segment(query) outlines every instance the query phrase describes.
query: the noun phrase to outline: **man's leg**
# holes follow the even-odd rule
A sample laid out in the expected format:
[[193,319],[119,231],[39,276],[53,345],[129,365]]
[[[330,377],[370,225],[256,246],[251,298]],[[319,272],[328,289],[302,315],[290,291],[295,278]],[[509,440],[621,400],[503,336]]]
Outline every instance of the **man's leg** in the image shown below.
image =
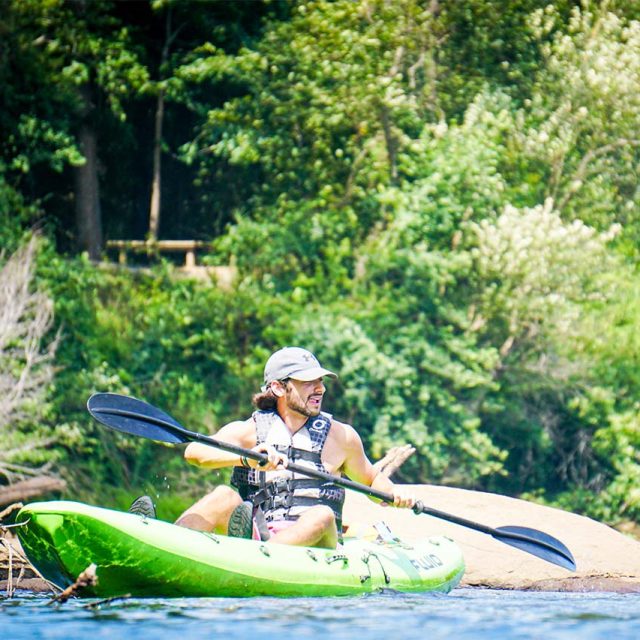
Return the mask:
[[226,535],[231,514],[237,506],[241,504],[242,500],[238,493],[228,486],[220,485],[213,492],[209,493],[188,509],[179,517],[175,524],[196,530],[217,533]]
[[318,505],[304,512],[294,524],[273,534],[268,542],[302,546],[311,546],[327,548],[336,548],[338,539],[337,528],[334,513],[328,506]]

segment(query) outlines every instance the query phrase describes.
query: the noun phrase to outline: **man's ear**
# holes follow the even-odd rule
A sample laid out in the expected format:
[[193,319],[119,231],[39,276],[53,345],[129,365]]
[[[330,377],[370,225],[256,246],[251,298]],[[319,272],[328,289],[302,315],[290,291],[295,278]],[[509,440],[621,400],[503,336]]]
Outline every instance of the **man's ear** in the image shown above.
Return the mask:
[[277,397],[284,397],[285,393],[285,385],[284,385],[279,381],[275,381],[271,383],[271,389],[273,394]]

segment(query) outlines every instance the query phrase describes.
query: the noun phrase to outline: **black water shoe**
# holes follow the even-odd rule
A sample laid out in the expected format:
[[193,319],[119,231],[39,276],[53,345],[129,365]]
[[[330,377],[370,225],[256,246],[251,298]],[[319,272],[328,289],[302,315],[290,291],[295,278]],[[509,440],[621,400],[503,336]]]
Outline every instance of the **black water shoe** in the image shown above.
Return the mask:
[[230,517],[228,525],[228,535],[231,537],[244,538],[249,539],[253,538],[253,504],[249,501],[245,501],[234,509]]
[[156,518],[156,509],[150,497],[146,495],[144,495],[137,498],[131,505],[128,511],[131,513],[154,519]]

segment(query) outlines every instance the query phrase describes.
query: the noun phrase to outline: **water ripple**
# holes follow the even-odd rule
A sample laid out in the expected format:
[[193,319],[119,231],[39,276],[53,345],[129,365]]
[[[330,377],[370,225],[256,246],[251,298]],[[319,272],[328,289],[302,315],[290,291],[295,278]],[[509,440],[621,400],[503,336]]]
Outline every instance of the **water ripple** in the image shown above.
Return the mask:
[[255,636],[286,635],[290,639],[327,636],[334,640],[385,640],[399,638],[411,640],[466,639],[480,640],[519,639],[572,640],[577,637],[587,640],[614,637],[618,640],[636,640],[640,635],[640,594],[592,594],[541,593],[471,589],[458,589],[449,594],[402,594],[391,592],[344,598],[282,598],[223,599],[218,598],[136,599],[119,600],[92,608],[86,607],[92,600],[74,600],[62,605],[47,605],[48,597],[19,591],[13,599],[0,600],[0,628],[10,640],[90,637],[91,639],[128,637],[133,630],[155,640],[210,638],[220,635],[232,640]]

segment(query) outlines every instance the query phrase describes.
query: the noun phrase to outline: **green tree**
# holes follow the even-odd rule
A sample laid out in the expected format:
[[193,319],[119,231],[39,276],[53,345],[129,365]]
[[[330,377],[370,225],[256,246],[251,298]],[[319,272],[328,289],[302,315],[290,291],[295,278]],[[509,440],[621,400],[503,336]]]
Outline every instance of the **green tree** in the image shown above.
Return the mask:
[[[196,140],[185,148],[186,155],[201,162],[203,179],[221,159],[231,165],[243,168],[249,179],[243,195],[247,204],[239,209],[225,248],[236,256],[239,266],[270,273],[276,287],[296,286],[319,271],[340,282],[344,279],[353,245],[362,239],[379,217],[374,195],[379,186],[398,181],[404,173],[403,156],[425,121],[435,119],[438,109],[433,99],[432,54],[435,43],[432,13],[420,3],[342,2],[302,2],[296,5],[290,21],[270,22],[262,39],[252,48],[243,48],[234,56],[212,48],[210,56],[180,70],[184,78],[201,79],[207,76],[236,84],[239,95],[211,111]],[[298,239],[293,246],[289,239],[292,235]]]
[[[28,0],[24,2],[9,2],[6,6],[6,25],[9,38],[5,45],[5,73],[11,73],[6,67],[17,69],[8,79],[11,90],[2,114],[12,130],[13,145],[8,148],[7,168],[21,171],[34,184],[38,177],[32,166],[44,162],[48,168],[61,171],[69,164],[74,167],[74,182],[77,237],[79,248],[88,251],[92,258],[98,258],[102,247],[102,228],[99,171],[99,139],[100,117],[125,119],[122,100],[146,82],[146,73],[131,47],[128,32],[109,12],[113,5],[105,0],[95,2],[55,0],[51,2]],[[35,187],[34,192],[44,197],[48,195]]]
[[[226,86],[214,82],[212,86],[196,74],[190,75],[186,83],[182,68],[191,65],[198,66],[210,47],[219,47],[223,50],[235,51],[239,46],[255,37],[252,33],[259,32],[260,20],[265,13],[277,17],[282,3],[233,3],[210,0],[204,2],[197,0],[151,0],[147,16],[130,22],[135,28],[136,40],[144,44],[146,63],[151,80],[144,92],[152,95],[155,102],[148,235],[154,241],[159,235],[163,184],[163,158],[177,155],[176,147],[191,136],[192,128],[201,116],[201,111],[223,102],[227,92]],[[216,222],[209,219],[204,229],[198,229],[200,235],[208,235],[210,227],[217,230]],[[223,197],[224,189],[212,182],[210,186],[213,192]],[[208,194],[207,201],[215,204],[216,197]],[[217,205],[220,217],[226,217],[221,206]],[[185,174],[192,181],[195,175]],[[192,213],[186,210],[185,214],[193,217]],[[128,18],[127,12],[123,12],[123,17]],[[212,212],[206,208],[210,218]],[[206,101],[201,97],[204,92]]]
[[[638,212],[636,169],[639,157],[639,142],[637,135],[639,120],[638,89],[640,85],[640,24],[605,10],[574,8],[566,32],[559,32],[542,47],[543,61],[525,108],[517,115],[520,134],[514,141],[523,164],[537,179],[522,182],[523,196],[541,201],[547,197],[553,198],[562,214],[568,218],[578,218],[599,229],[607,229],[614,221],[623,225],[621,240],[627,252],[635,254]],[[543,39],[550,30],[556,28],[559,18],[552,6],[533,15],[532,24],[538,37]]]

